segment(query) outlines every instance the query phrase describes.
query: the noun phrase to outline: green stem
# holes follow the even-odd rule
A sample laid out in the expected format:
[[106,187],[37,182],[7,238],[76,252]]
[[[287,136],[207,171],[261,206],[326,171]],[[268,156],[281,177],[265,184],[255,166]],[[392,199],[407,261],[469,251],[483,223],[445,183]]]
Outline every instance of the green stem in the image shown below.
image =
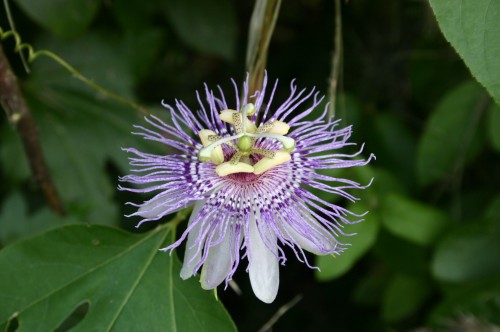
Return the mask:
[[338,81],[340,76],[341,62],[343,50],[342,49],[342,28],[341,5],[341,0],[335,0],[335,23],[334,46],[334,50],[332,58],[332,64],[329,89],[329,116],[335,116]]
[[257,0],[253,12],[250,23],[246,62],[246,69],[249,74],[249,96],[253,95],[258,90],[262,89],[262,84],[266,67],[269,43],[277,20],[281,3],[281,0]]

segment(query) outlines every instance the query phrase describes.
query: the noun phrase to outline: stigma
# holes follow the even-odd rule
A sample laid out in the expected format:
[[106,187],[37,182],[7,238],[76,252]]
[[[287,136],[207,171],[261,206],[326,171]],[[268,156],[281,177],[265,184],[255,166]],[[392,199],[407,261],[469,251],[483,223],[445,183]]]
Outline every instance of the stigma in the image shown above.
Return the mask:
[[[221,177],[237,173],[252,173],[256,175],[262,174],[268,170],[289,161],[291,157],[290,153],[295,149],[295,140],[287,136],[290,127],[287,123],[277,120],[268,122],[258,125],[250,119],[256,112],[255,104],[249,103],[242,107],[239,111],[230,109],[222,110],[219,115],[220,120],[233,126],[235,135],[223,137],[217,135],[214,131],[206,129],[201,130],[198,134],[203,146],[199,153],[199,159],[203,162],[211,162],[218,165],[215,172]],[[276,151],[261,148],[256,145],[257,140],[261,138],[275,140],[281,144],[282,148]],[[222,146],[225,144],[235,150],[234,154],[225,157]]]

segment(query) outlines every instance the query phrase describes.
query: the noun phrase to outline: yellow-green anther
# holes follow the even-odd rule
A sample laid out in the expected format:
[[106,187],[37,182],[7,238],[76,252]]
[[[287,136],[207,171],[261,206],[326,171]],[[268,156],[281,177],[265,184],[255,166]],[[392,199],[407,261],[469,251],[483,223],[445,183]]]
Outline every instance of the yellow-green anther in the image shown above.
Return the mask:
[[261,124],[257,131],[258,134],[266,133],[272,128],[273,124],[273,122],[266,122],[268,123]]
[[255,154],[259,154],[264,156],[265,157],[272,158],[275,156],[275,152],[270,150],[263,149],[257,148],[252,148],[250,152],[250,153]]
[[289,137],[283,136],[279,137],[281,138],[277,138],[283,145],[284,149],[289,152],[291,152],[295,149],[296,145],[295,140]]
[[204,130],[200,130],[198,134],[203,145],[205,147],[209,146],[211,143],[215,142],[218,138],[215,132],[211,130],[203,129]]
[[216,167],[216,173],[220,176],[225,176],[230,174],[239,173],[251,173],[254,171],[254,167],[246,163],[240,162],[236,164],[232,164],[231,162],[226,162],[221,164]]
[[254,123],[246,118],[244,126],[243,125],[243,117],[242,113],[229,109],[221,111],[219,116],[221,120],[227,123],[234,125],[236,133],[241,133],[244,129],[246,133],[256,133],[257,129]]
[[257,133],[261,134],[262,133],[285,135],[287,134],[290,128],[290,127],[287,123],[277,120],[276,121],[268,122],[264,124],[259,127]]
[[244,132],[242,117],[242,115],[238,113],[234,113],[233,115],[232,113],[232,123],[234,127],[236,133],[239,133]]
[[232,157],[229,162],[234,165],[235,165],[239,162],[240,162],[241,157],[243,157],[244,153],[238,151],[238,152],[235,153]]
[[199,159],[203,162],[207,162],[211,161],[211,153],[212,151],[205,148],[204,148],[200,150],[199,155]]
[[212,152],[211,155],[211,159],[214,164],[221,164],[223,161],[224,163],[224,156],[223,151],[221,146],[217,146]]
[[252,139],[249,137],[245,135],[241,137],[240,137],[237,144],[240,151],[245,152],[251,151],[250,150],[252,146]]
[[273,134],[286,135],[288,132],[290,128],[290,127],[287,123],[277,120],[272,122],[272,126],[268,133]]
[[221,120],[227,123],[234,124],[233,115],[233,114],[237,114],[239,113],[235,110],[228,109],[221,111],[221,112],[219,116]]
[[290,160],[291,160],[291,156],[289,152],[282,150],[278,150],[280,151],[276,151],[274,157],[272,158],[265,157],[259,161],[253,166],[254,170],[253,173],[257,175],[261,174],[270,169],[276,166],[284,163]]
[[242,112],[244,116],[253,116],[255,114],[256,110],[255,105],[253,103],[249,103],[242,107]]
[[[240,138],[244,134],[238,134],[238,135],[226,137],[221,138],[205,147],[200,150],[199,155],[200,160],[205,162],[212,161],[217,164],[223,161],[223,154],[219,154],[222,149],[221,144],[227,144],[231,145],[233,140]],[[212,152],[217,149],[220,152],[216,152],[212,160]],[[203,136],[205,136],[206,132],[203,132]],[[200,130],[200,132],[200,138],[202,135]],[[208,141],[208,136],[206,138]],[[216,148],[221,148],[219,149]]]
[[275,139],[282,143],[284,150],[291,152],[295,149],[296,143],[295,145],[295,140],[289,137],[281,135],[275,134],[247,134],[249,137],[254,138],[270,138]]
[[[206,162],[211,161],[216,164],[221,164],[224,160],[224,156],[223,151],[221,145],[217,145],[210,153],[208,156],[208,151],[202,154],[202,151],[200,151],[200,160]],[[215,132],[211,130],[204,129],[199,132],[199,136],[202,143],[205,148],[220,139],[221,137],[217,136]],[[204,150],[206,149],[201,149]]]

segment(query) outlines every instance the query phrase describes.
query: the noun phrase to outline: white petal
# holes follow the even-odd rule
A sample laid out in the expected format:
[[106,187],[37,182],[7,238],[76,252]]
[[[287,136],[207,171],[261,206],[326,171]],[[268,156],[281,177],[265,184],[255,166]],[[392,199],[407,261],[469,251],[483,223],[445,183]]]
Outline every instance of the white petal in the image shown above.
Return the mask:
[[[279,263],[277,257],[266,246],[259,233],[254,216],[250,218],[249,230],[248,249],[250,253],[249,260],[249,275],[252,288],[257,298],[266,303],[269,303],[273,302],[277,294],[279,286]],[[276,234],[269,234],[270,241],[275,241],[269,245],[274,244],[275,248],[272,249],[277,253]]]
[[[201,250],[198,251],[198,244],[196,244],[200,232],[201,226],[201,222],[199,222],[198,225],[194,226],[191,230],[188,235],[185,252],[183,264],[180,274],[181,278],[185,280],[189,278],[194,275],[194,270],[196,266],[200,260],[201,256]],[[195,204],[188,223],[188,228],[192,223],[193,221],[199,213],[205,203],[205,200],[199,200]]]
[[[207,258],[203,265],[200,280],[202,288],[206,290],[216,288],[221,283],[222,283],[230,272],[231,268],[231,258],[230,237],[230,233],[229,231],[224,234],[224,238],[219,245],[210,248]],[[219,233],[218,231],[214,236],[214,240],[218,239]]]

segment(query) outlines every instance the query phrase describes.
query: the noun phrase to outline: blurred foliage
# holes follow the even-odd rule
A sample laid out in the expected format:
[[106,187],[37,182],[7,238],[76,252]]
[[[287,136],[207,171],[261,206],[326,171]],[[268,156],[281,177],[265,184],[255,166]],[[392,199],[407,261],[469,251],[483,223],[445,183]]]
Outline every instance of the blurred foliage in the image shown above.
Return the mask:
[[[343,125],[354,125],[353,141],[366,143],[364,151],[375,153],[378,159],[365,168],[336,171],[333,176],[350,178],[371,185],[366,191],[353,193],[362,200],[348,207],[359,213],[369,210],[362,223],[347,226],[344,233],[359,233],[340,240],[353,245],[341,256],[315,259],[322,272],[311,270],[291,257],[281,271],[280,291],[274,304],[266,306],[254,298],[243,266],[234,277],[244,295],[238,296],[230,289],[220,290],[218,303],[211,292],[202,291],[195,279],[180,282],[178,257],[155,252],[164,241],[172,241],[173,229],[165,224],[145,234],[131,234],[136,221],[122,217],[131,211],[124,203],[133,199],[116,189],[118,175],[127,174],[127,160],[120,148],[131,146],[150,152],[168,153],[162,147],[132,136],[133,124],[143,124],[142,114],[87,87],[51,59],[40,57],[30,65],[31,73],[25,73],[11,38],[1,43],[20,79],[24,94],[38,124],[45,156],[69,214],[61,218],[48,209],[31,175],[15,128],[0,117],[0,246],[4,247],[0,252],[0,327],[10,331],[61,330],[114,326],[114,330],[164,330],[168,326],[180,330],[215,331],[236,330],[223,305],[240,331],[256,331],[291,298],[301,293],[304,298],[275,324],[273,331],[303,331],[307,330],[366,331],[409,330],[425,326],[441,328],[467,314],[492,324],[500,324],[500,109],[493,100],[500,102],[500,2],[484,0],[438,1],[363,0],[343,3],[343,67],[337,111]],[[167,114],[159,107],[161,99],[170,104],[177,98],[196,108],[195,90],[203,90],[203,83],[233,90],[229,79],[241,80],[244,76],[245,45],[253,1],[180,1],[14,0],[11,11],[22,39],[38,48],[53,51],[99,85],[140,104],[167,120]],[[334,26],[334,3],[326,0],[283,2],[270,48],[268,70],[271,79],[280,78],[276,103],[287,96],[289,79],[296,78],[299,86],[316,86],[326,93],[332,53]],[[1,28],[8,29],[6,14],[1,10]],[[351,204],[332,197],[326,198],[339,204]]]

